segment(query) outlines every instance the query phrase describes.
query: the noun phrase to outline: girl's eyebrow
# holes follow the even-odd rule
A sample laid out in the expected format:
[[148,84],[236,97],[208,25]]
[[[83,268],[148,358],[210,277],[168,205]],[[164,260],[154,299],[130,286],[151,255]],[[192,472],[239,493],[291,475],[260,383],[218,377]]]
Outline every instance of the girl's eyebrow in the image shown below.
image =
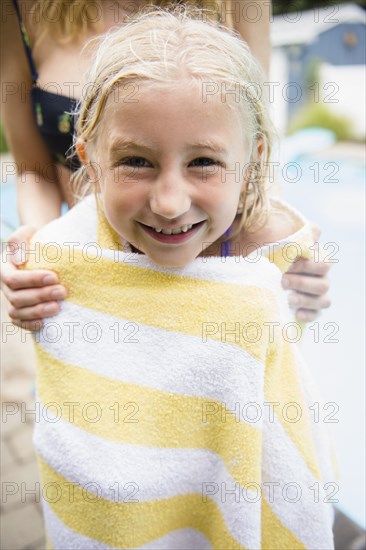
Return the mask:
[[225,153],[229,150],[224,145],[217,142],[213,140],[205,140],[205,141],[189,144],[188,149],[209,149],[216,153]]
[[130,148],[152,149],[151,148],[150,146],[146,144],[140,143],[136,140],[123,138],[119,138],[111,144],[110,149],[110,154],[112,155],[129,148]]
[[[132,139],[120,137],[110,145],[110,155],[118,154],[119,152],[129,148],[137,148],[141,149],[150,150],[153,148],[152,144],[146,144]],[[185,145],[185,149],[190,150],[204,149],[208,149],[217,154],[223,154],[229,152],[226,146],[214,140],[204,140],[199,142],[191,143]]]

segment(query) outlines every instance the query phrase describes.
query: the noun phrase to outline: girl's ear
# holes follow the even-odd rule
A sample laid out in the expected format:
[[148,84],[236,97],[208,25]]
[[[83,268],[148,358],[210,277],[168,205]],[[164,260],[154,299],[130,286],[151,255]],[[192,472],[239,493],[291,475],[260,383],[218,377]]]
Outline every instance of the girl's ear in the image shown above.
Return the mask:
[[87,155],[86,148],[86,144],[84,140],[78,139],[75,145],[75,149],[79,159],[85,170],[88,177],[90,181],[95,182],[98,178],[98,174],[96,168],[95,163],[88,160]]
[[79,139],[78,139],[75,145],[75,149],[79,159],[81,163],[85,166],[86,162],[86,154],[85,143],[83,140]]
[[264,151],[264,145],[263,140],[261,137],[257,139],[256,146],[256,150],[253,151],[252,160],[248,165],[243,180],[241,189],[241,193],[246,193],[248,189],[249,182],[258,178],[258,170],[260,170],[260,160],[262,155]]
[[259,158],[263,153],[264,149],[264,145],[262,137],[257,140],[257,154]]

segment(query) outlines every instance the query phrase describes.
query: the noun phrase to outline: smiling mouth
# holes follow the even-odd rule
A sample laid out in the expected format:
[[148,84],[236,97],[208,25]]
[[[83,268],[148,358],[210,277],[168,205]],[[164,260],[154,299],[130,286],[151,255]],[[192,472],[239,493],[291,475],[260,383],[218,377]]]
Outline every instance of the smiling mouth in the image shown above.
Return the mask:
[[142,227],[142,229],[156,240],[162,242],[170,244],[174,244],[183,242],[189,239],[192,235],[196,233],[199,229],[205,222],[205,219],[203,221],[193,224],[182,226],[177,229],[165,229],[157,227],[157,228],[146,225],[140,222],[136,222]]

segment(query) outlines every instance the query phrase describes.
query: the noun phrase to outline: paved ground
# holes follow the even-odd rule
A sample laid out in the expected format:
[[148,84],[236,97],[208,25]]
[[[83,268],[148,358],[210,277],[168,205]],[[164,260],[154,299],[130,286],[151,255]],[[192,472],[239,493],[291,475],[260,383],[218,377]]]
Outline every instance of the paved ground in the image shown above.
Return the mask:
[[25,412],[34,409],[32,393],[34,374],[34,362],[33,349],[30,339],[26,342],[22,342],[20,330],[14,335],[9,334],[12,329],[5,311],[5,300],[1,294],[2,331],[1,346],[1,404],[2,408],[1,427],[1,506],[0,510],[1,550],[30,549],[45,549],[45,539],[41,507],[37,465],[32,443],[34,415]]

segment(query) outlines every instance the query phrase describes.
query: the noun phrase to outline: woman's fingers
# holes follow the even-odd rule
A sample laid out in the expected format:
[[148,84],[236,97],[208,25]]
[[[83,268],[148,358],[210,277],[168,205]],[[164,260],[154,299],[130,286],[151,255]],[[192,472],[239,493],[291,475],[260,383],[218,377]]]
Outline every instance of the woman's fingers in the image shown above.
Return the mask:
[[312,235],[314,242],[318,242],[321,235],[321,229],[317,224],[313,223],[311,224],[312,234]]
[[17,291],[22,289],[37,288],[41,288],[50,285],[54,285],[58,283],[58,275],[52,272],[45,270],[28,271],[20,270],[10,263],[5,263],[2,271],[1,280],[4,292],[7,295],[11,291]]
[[37,330],[40,326],[41,318],[53,316],[59,312],[60,307],[57,301],[64,299],[67,295],[67,291],[62,285],[58,284],[58,275],[52,272],[45,270],[26,271],[19,269],[8,260],[3,266],[1,278],[3,293],[11,305],[8,312],[13,324],[28,330]]
[[37,305],[46,302],[50,302],[64,299],[67,294],[66,289],[61,285],[54,284],[56,285],[48,286],[41,288],[29,288],[24,290],[8,291],[6,295],[7,298],[14,308],[19,309]]
[[42,303],[32,307],[28,307],[16,308],[11,306],[8,312],[9,316],[12,320],[14,324],[20,325],[18,324],[27,321],[36,321],[46,317],[50,317],[56,315],[60,310],[60,305],[56,302],[48,302],[46,303]]
[[321,296],[326,295],[329,289],[329,283],[327,277],[324,277],[304,274],[300,274],[287,272],[283,277],[282,282],[284,288],[293,290],[297,292],[302,293],[308,294],[316,296]]
[[25,330],[33,331],[37,331],[41,329],[43,327],[43,323],[42,319],[35,319],[32,321],[24,321],[12,320],[12,324],[21,328]]
[[288,299],[289,305],[297,309],[318,311],[330,307],[331,302],[328,296],[326,295],[315,296],[315,295],[301,293],[299,292],[289,293]]
[[332,264],[321,261],[316,262],[313,260],[302,258],[300,257],[292,264],[287,273],[297,273],[310,275],[317,276],[321,277],[327,275]]
[[18,265],[23,264],[27,261],[27,252],[29,241],[36,230],[30,226],[21,226],[12,235],[7,244],[6,250],[2,257],[1,284],[4,294],[11,305],[8,313],[14,325],[29,330],[38,330],[42,325],[42,318],[49,317],[57,314],[60,310],[59,300],[63,300],[67,295],[66,288],[59,284],[58,275],[52,271],[40,270],[30,271],[19,269]]
[[8,312],[14,324],[30,330],[35,330],[32,324],[32,328],[21,324],[25,321],[38,321],[43,318],[55,315],[59,312],[60,307],[57,301],[62,300],[67,296],[67,291],[61,284],[53,284],[45,286],[36,286],[43,284],[45,280],[51,280],[57,282],[57,276],[51,272],[30,272],[20,271],[14,268],[14,272],[11,276],[11,280],[7,279],[9,285],[3,283],[3,291],[11,306]]
[[307,323],[313,321],[319,317],[320,313],[320,311],[318,310],[298,309],[295,316],[298,321]]
[[299,321],[308,322],[314,321],[319,315],[321,311],[331,305],[331,301],[328,295],[329,285],[327,274],[330,268],[330,263],[317,262],[303,258],[298,258],[283,277],[282,280],[283,287],[294,291],[288,295],[289,306],[296,308],[296,317]]

